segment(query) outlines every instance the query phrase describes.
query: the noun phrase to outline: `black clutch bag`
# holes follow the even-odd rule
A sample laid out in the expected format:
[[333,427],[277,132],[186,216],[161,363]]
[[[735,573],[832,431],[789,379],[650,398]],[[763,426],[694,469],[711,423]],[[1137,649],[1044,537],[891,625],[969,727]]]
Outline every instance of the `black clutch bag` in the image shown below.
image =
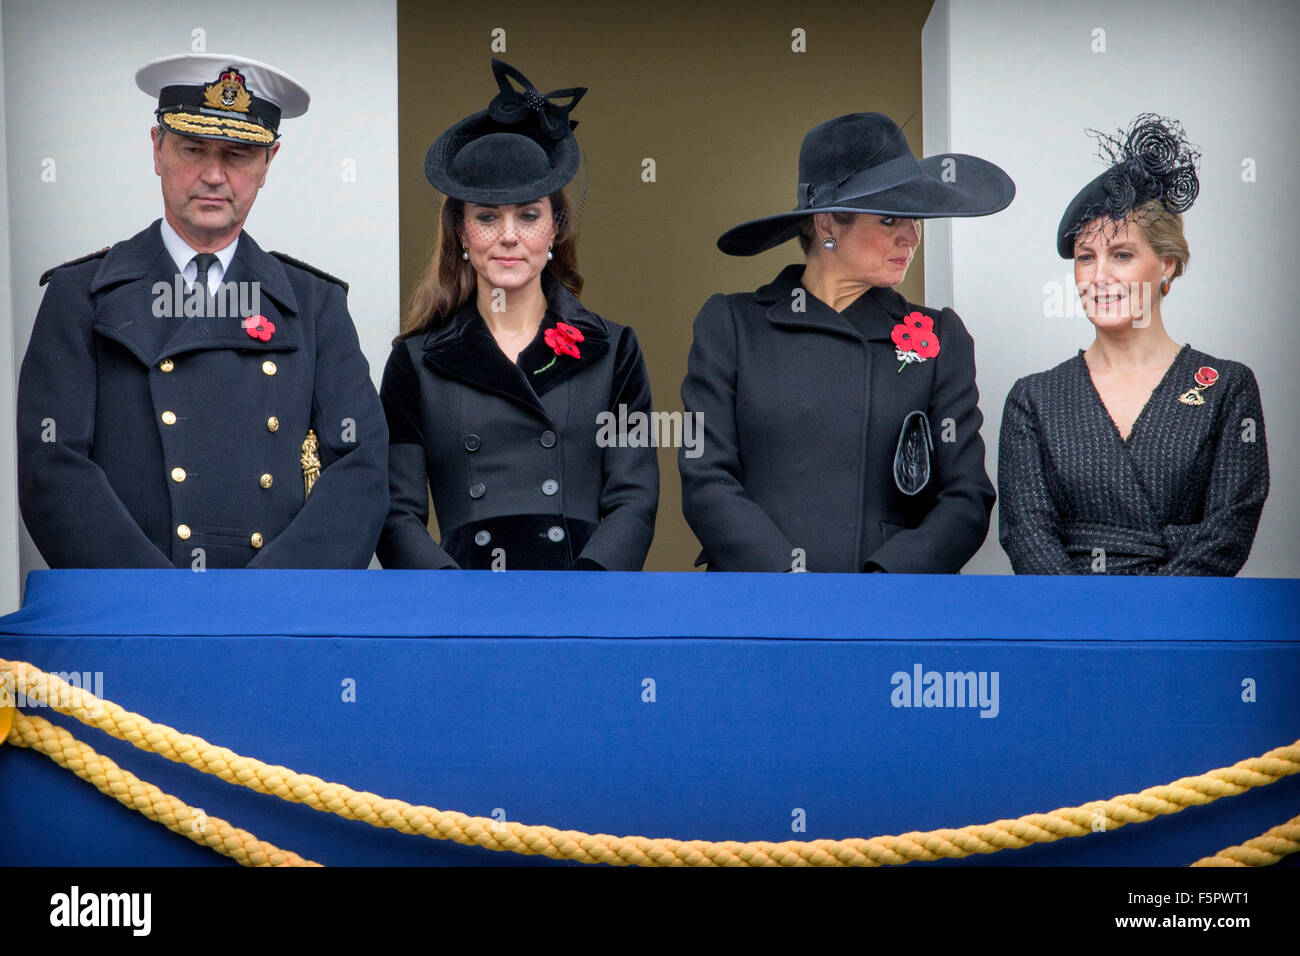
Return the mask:
[[907,415],[901,428],[893,465],[894,480],[899,491],[909,496],[919,493],[928,483],[931,473],[931,454],[933,446],[928,418],[924,411],[916,410]]

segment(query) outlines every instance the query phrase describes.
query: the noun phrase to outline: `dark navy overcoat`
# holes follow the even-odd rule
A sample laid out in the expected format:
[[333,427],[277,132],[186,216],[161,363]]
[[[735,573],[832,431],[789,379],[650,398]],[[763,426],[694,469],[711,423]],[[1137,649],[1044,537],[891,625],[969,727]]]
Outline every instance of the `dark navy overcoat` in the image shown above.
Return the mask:
[[[390,511],[377,553],[385,568],[423,568],[641,570],[651,543],[658,500],[658,464],[647,428],[620,429],[616,424],[651,412],[650,383],[634,331],[597,316],[546,273],[542,276],[549,309],[535,338],[512,363],[499,348],[472,298],[443,326],[397,342],[387,364],[380,391],[390,427]],[[562,322],[580,331],[579,356],[561,355],[545,342],[547,330]],[[431,495],[440,530],[440,541],[433,541],[427,528]]]
[[[995,492],[986,472],[972,340],[956,312],[912,305],[891,288],[872,288],[839,313],[800,287],[803,265],[793,265],[754,293],[711,296],[697,317],[682,398],[687,411],[703,413],[704,453],[694,459],[680,453],[684,514],[703,547],[699,560],[715,571],[808,571],[931,573],[959,571],[986,538]],[[920,493],[905,495],[894,481],[893,464],[903,422],[913,410],[927,413],[933,437],[931,477]],[[931,317],[940,348],[938,356],[901,367],[891,332],[913,310]]]
[[[387,510],[386,424],[346,303],[344,285],[267,253],[244,233],[223,282],[258,283],[260,311],[275,327],[267,342],[252,337],[241,315],[166,316],[171,306],[158,307],[158,289],[174,282],[176,269],[156,223],[97,257],[56,269],[40,307],[20,374],[17,425],[21,513],[32,538],[51,567],[366,567]],[[322,471],[308,497],[303,480],[302,447],[309,428],[318,436]]]

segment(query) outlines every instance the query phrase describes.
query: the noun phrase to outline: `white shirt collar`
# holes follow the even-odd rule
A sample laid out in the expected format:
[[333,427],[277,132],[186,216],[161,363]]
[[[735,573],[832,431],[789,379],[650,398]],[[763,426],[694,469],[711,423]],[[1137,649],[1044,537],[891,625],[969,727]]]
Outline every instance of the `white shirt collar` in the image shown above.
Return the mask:
[[[192,286],[196,277],[197,267],[192,260],[197,253],[179,234],[164,217],[161,221],[161,235],[164,245],[183,277],[187,286]],[[217,264],[210,268],[207,280],[210,289],[215,290],[228,270],[237,248],[239,235],[232,242],[222,249],[215,252],[218,260]]]

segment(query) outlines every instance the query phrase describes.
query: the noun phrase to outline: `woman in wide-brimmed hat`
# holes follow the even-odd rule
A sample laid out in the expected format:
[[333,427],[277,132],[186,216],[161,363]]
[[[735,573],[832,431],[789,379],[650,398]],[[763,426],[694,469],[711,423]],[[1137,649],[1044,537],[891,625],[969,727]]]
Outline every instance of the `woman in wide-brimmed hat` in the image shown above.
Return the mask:
[[921,237],[920,219],[988,215],[1009,205],[1015,186],[1000,168],[977,157],[952,154],[916,160],[899,126],[882,113],[839,116],[812,129],[804,139],[799,158],[798,205],[794,210],[735,226],[717,241],[722,252],[750,256],[798,236],[805,257],[752,294],[713,295],[698,314],[682,397],[687,410],[704,413],[702,454],[679,456],[685,515],[704,548],[699,558],[712,570],[957,572],[982,544],[995,494],[985,470],[972,341],[956,312],[911,304],[891,288],[903,279]]
[[1017,573],[1083,573],[1235,575],[1247,559],[1270,483],[1259,390],[1250,368],[1178,344],[1165,330],[1162,305],[1190,258],[1181,218],[1199,194],[1195,152],[1178,122],[1144,113],[1116,136],[1098,134],[1109,168],[1083,188],[1069,204],[1056,232],[1059,256],[1073,260],[1077,290],[1096,335],[1090,347],[1055,368],[1016,381],[1004,408],[999,457],[999,538]]
[[[586,90],[578,87],[542,95],[513,67],[493,59],[499,92],[487,109],[456,123],[432,144],[425,161],[426,178],[444,195],[436,248],[412,299],[404,332],[395,342],[380,388],[390,430],[390,511],[377,552],[385,568],[426,568],[640,570],[651,542],[659,489],[655,448],[630,446],[601,427],[620,412],[650,411],[649,381],[635,334],[587,310],[577,298],[583,288],[576,261],[576,205],[563,191],[580,167],[580,152],[568,114]],[[435,543],[427,528],[430,492],[442,535]]]

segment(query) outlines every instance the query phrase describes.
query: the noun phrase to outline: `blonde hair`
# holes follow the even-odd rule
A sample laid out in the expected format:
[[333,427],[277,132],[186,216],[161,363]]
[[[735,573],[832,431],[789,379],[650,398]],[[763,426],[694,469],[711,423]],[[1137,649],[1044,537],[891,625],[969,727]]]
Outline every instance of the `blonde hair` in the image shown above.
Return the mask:
[[1180,213],[1169,212],[1161,200],[1150,200],[1132,209],[1132,218],[1142,230],[1143,235],[1157,257],[1161,259],[1175,259],[1176,263],[1171,279],[1183,275],[1190,258],[1189,247],[1183,231],[1183,219]]

